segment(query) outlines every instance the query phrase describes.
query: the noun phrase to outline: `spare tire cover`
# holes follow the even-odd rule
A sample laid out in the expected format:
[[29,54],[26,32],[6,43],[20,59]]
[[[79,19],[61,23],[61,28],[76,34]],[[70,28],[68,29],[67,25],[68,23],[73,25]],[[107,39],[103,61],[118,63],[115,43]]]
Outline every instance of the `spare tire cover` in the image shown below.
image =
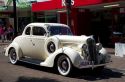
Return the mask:
[[48,56],[56,51],[59,47],[59,40],[55,37],[51,37],[47,39],[45,43],[45,52]]

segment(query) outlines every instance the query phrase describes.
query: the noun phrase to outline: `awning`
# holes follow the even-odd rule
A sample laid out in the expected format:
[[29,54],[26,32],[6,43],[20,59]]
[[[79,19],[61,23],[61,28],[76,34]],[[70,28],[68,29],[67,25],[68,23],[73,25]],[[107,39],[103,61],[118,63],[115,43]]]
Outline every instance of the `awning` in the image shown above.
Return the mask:
[[49,1],[45,1],[34,3],[32,5],[32,11],[34,12],[41,11],[50,10],[61,9],[62,8],[61,1],[62,0],[47,0]]
[[[35,12],[49,10],[61,9],[65,8],[65,0],[48,0],[50,1],[46,1],[34,3],[32,5],[32,11]],[[84,5],[97,4],[101,3],[103,0],[71,0],[71,3],[73,7],[84,6]]]

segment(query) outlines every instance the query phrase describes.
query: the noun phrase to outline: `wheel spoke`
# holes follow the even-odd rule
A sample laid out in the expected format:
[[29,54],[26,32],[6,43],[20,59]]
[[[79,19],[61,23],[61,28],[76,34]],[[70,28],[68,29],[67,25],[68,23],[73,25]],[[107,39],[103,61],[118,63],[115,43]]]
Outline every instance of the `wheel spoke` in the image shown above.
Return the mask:
[[16,53],[14,51],[11,55],[11,57],[12,61],[16,61]]
[[62,69],[66,71],[67,71],[68,67],[68,63],[64,60],[62,63]]
[[9,54],[10,60],[10,61],[12,64],[16,64],[17,62],[17,56],[15,50],[16,49],[11,49]]

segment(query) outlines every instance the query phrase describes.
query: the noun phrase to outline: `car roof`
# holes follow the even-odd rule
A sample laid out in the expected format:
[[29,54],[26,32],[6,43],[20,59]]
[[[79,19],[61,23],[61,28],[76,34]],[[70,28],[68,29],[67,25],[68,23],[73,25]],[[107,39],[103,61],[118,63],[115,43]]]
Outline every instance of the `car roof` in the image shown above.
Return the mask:
[[26,28],[30,26],[32,26],[43,27],[46,31],[47,29],[47,27],[50,26],[61,26],[69,28],[69,26],[64,24],[58,23],[31,23],[27,25],[22,34],[23,35],[25,35]]
[[52,26],[60,26],[69,27],[67,25],[58,23],[31,23],[26,26],[41,26],[39,27],[43,26],[47,26],[45,25]]

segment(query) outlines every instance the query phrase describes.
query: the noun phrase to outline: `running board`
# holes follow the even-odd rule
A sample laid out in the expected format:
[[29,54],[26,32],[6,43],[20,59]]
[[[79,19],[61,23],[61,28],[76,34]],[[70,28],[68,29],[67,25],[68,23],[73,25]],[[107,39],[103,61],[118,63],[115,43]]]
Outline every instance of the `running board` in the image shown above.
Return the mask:
[[20,61],[32,64],[40,66],[40,62],[41,63],[45,61],[35,59],[27,58],[22,58],[18,61]]

